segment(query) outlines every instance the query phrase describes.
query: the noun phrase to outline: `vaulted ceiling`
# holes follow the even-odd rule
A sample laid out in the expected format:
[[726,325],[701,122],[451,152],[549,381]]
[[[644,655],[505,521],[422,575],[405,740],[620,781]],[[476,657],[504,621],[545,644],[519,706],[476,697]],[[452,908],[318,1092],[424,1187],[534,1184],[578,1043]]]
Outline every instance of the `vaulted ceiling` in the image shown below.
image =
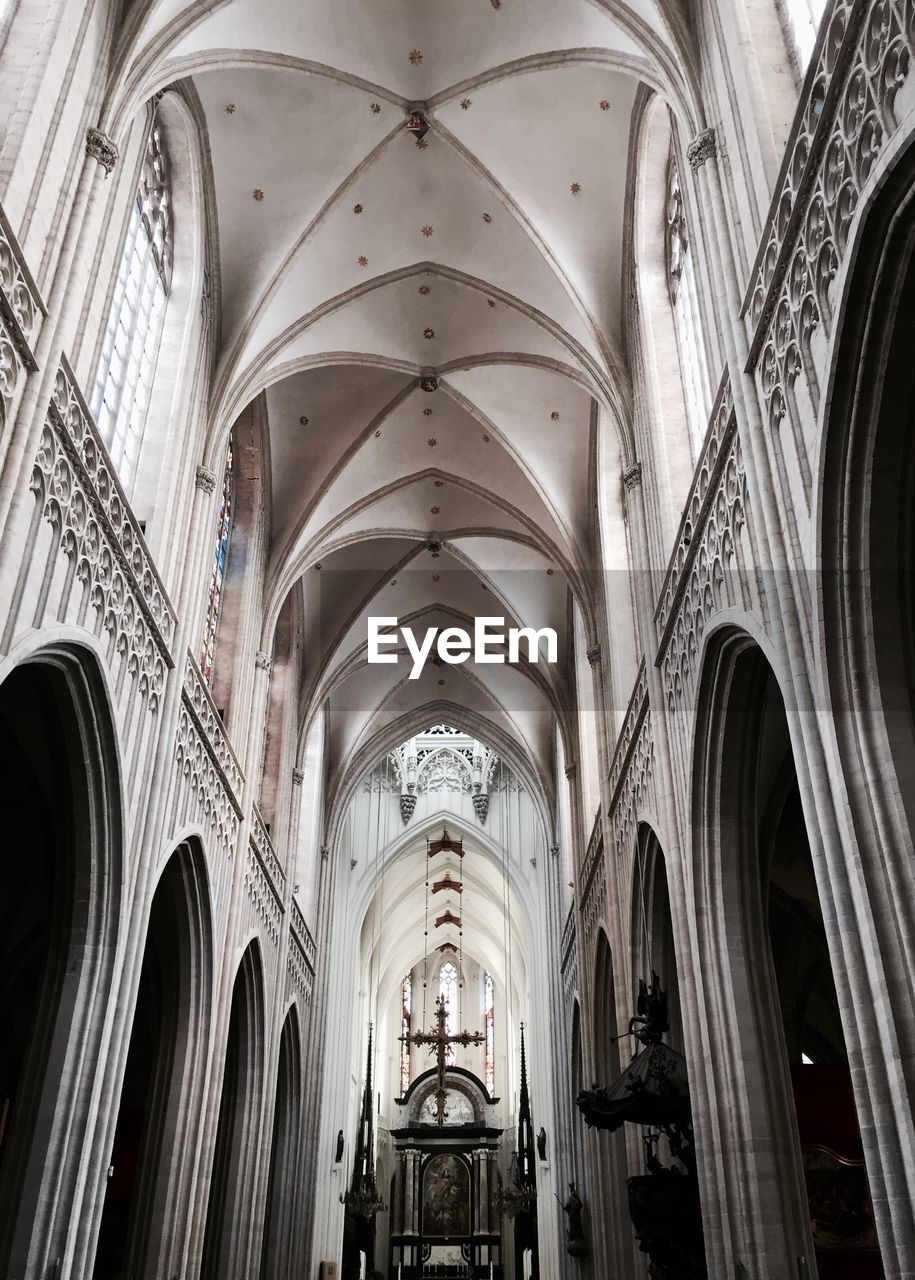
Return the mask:
[[[626,185],[633,106],[640,81],[678,103],[688,97],[687,30],[676,0],[198,0],[164,0],[134,19],[127,77],[137,95],[190,76],[205,112],[218,218],[222,328],[213,423],[228,425],[256,396],[265,395],[272,505],[268,603],[273,615],[298,581],[304,589],[306,720],[320,705],[329,709],[331,767],[342,770],[390,724],[420,723],[432,703],[457,705],[520,743],[540,776],[549,775],[552,725],[571,706],[570,598],[591,609],[587,573],[596,563],[593,472],[598,429],[625,434],[630,398],[621,320]],[[417,627],[455,624],[482,613],[559,631],[561,662],[554,668],[428,667],[420,681],[408,682],[406,666],[366,666],[366,617],[393,614]],[[420,143],[404,126],[417,106],[430,126]],[[420,389],[423,374],[436,377],[437,390]]]

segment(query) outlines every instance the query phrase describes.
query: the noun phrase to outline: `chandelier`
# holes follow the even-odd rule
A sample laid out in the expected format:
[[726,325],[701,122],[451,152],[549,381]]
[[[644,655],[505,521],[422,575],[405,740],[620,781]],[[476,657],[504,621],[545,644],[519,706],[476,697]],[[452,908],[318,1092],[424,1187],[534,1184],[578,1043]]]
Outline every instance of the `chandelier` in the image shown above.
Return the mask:
[[355,1214],[369,1220],[378,1213],[385,1212],[387,1207],[379,1195],[375,1180],[374,1171],[370,1171],[359,1179],[357,1183],[345,1192],[340,1198],[342,1203]]
[[493,1198],[495,1208],[501,1217],[514,1218],[517,1214],[527,1212],[536,1201],[537,1194],[534,1186],[522,1183],[518,1173],[517,1155],[513,1153],[509,1183],[507,1186],[500,1181]]

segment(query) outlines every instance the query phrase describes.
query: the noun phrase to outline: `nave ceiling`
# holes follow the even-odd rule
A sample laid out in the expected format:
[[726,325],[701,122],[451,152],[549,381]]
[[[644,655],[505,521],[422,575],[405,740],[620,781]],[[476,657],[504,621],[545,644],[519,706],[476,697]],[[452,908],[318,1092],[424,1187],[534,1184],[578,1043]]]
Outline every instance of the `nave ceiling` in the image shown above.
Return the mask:
[[[592,634],[596,520],[594,474],[600,447],[629,459],[630,392],[622,327],[630,137],[640,84],[658,90],[682,110],[689,101],[688,28],[672,0],[640,0],[630,5],[594,0],[468,0],[457,13],[447,0],[235,0],[187,5],[167,0],[130,10],[120,48],[130,95],[110,110],[128,112],[168,83],[191,79],[206,121],[218,231],[221,326],[212,410],[213,462],[239,412],[259,401],[270,487],[271,554],[266,591],[271,626],[290,590],[300,581],[305,654],[303,725],[328,708],[328,765],[340,775],[389,722],[417,717],[436,700],[463,706],[518,742],[542,780],[552,774],[552,723],[569,726],[574,600],[582,613],[579,648]],[[504,615],[507,624],[557,629],[561,662],[528,669],[428,666],[420,681],[407,681],[405,667],[366,665],[367,617],[392,614],[416,627],[463,625],[478,614]],[[419,143],[406,129],[407,115],[419,105],[430,130]],[[420,389],[423,374],[436,378],[437,390]]]

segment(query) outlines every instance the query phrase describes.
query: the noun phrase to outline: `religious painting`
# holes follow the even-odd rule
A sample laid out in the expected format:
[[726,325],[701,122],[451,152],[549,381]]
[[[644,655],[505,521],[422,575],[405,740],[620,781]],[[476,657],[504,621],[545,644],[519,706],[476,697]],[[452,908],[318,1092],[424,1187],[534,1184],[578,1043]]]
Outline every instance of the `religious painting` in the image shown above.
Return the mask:
[[842,1250],[877,1251],[878,1245],[864,1162],[844,1160],[828,1148],[817,1146],[804,1147],[804,1166],[812,1233],[817,1250],[827,1251]]
[[[445,1093],[445,1110],[444,1121],[445,1125],[461,1126],[474,1124],[476,1119],[472,1104],[469,1099],[455,1089],[447,1089]],[[426,1099],[422,1107],[419,1118],[421,1124],[438,1125],[437,1095],[433,1091]]]
[[468,1165],[457,1156],[445,1153],[433,1157],[426,1166],[423,1181],[423,1200],[422,1235],[427,1240],[432,1238],[449,1239],[469,1236],[471,1227],[470,1218],[470,1177]]

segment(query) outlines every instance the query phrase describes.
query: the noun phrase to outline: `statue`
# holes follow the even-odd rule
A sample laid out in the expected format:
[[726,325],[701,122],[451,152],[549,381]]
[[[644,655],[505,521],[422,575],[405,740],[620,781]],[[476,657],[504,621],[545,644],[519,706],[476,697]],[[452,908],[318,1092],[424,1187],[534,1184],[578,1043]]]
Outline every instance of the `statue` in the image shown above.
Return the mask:
[[639,980],[639,993],[637,1001],[637,1015],[632,1017],[629,1022],[629,1033],[642,1043],[647,1045],[661,1042],[664,1034],[669,1030],[668,1003],[667,993],[661,988],[660,977],[653,970],[650,989],[643,978]]
[[569,1255],[578,1258],[584,1258],[588,1256],[589,1249],[585,1238],[582,1218],[583,1202],[579,1194],[575,1183],[569,1183],[569,1196],[563,1207],[567,1219],[566,1242],[566,1248]]
[[582,1216],[583,1204],[575,1183],[569,1183],[569,1196],[563,1207],[568,1219],[567,1226],[567,1239],[571,1241],[583,1238]]

